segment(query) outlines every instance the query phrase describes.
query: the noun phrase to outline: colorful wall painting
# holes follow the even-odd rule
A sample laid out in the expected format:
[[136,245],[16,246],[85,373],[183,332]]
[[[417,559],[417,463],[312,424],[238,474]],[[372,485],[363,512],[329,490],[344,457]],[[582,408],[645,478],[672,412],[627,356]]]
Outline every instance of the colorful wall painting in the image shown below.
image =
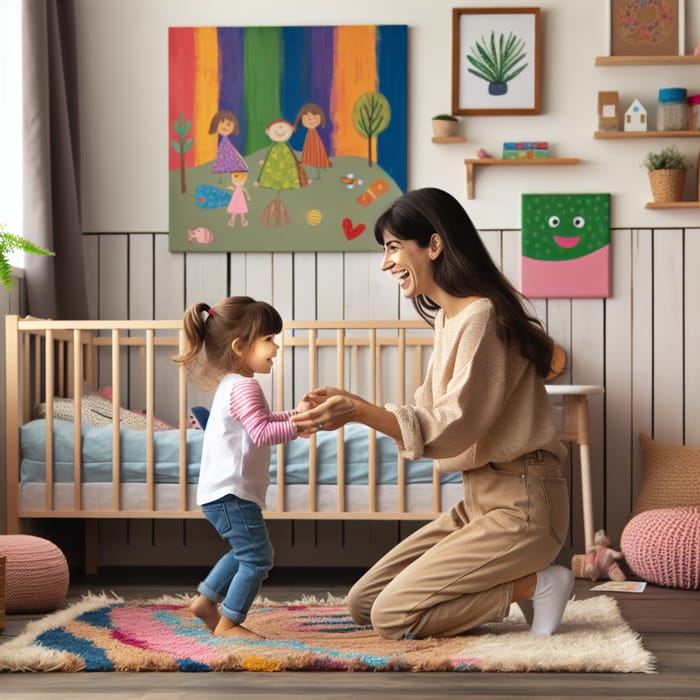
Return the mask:
[[522,237],[520,290],[526,296],[532,298],[607,298],[610,294],[610,194],[522,194],[521,206]]
[[258,27],[169,27],[169,238],[171,251],[206,252],[239,251],[378,251],[373,232],[374,221],[407,187],[407,27],[403,25]]

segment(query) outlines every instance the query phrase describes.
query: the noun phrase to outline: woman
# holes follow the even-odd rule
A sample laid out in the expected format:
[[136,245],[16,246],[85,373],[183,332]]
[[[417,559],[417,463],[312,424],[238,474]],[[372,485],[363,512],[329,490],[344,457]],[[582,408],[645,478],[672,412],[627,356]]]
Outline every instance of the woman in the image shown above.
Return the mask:
[[549,565],[561,549],[568,528],[568,495],[559,467],[567,451],[558,440],[543,380],[549,371],[553,345],[537,319],[525,310],[522,298],[494,265],[466,212],[450,194],[430,187],[409,192],[394,202],[375,224],[375,237],[385,250],[381,268],[391,274],[422,317],[434,327],[434,346],[426,377],[412,405],[374,406],[356,395],[328,386],[303,397],[315,407],[292,418],[303,433],[335,429],[353,420],[392,436],[404,458],[435,458],[441,471],[462,471],[464,499],[394,547],[353,586],[347,603],[356,624],[370,624],[385,638],[455,636],[486,622],[501,622],[513,601],[521,606],[533,633],[548,635],[556,632],[574,583],[569,569]]

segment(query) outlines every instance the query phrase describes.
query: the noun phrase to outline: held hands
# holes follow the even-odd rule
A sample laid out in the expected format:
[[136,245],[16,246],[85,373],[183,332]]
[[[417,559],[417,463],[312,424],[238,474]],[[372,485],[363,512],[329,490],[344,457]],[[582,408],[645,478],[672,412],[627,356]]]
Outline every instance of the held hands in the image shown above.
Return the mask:
[[301,410],[302,404],[308,404],[309,408],[292,417],[292,422],[296,424],[299,435],[306,438],[320,430],[334,430],[355,419],[357,415],[357,401],[363,401],[360,397],[335,387],[323,387],[311,391],[302,397],[299,407]]

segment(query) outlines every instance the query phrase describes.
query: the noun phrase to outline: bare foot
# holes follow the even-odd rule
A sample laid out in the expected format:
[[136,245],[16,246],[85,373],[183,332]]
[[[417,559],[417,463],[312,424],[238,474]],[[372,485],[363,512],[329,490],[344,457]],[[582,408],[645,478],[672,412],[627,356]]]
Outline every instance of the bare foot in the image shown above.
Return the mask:
[[222,615],[214,631],[214,635],[222,637],[247,639],[254,640],[265,639],[251,630],[223,616]]
[[194,615],[203,621],[212,632],[216,629],[218,623],[222,616],[219,611],[218,605],[201,594],[190,604],[190,609]]

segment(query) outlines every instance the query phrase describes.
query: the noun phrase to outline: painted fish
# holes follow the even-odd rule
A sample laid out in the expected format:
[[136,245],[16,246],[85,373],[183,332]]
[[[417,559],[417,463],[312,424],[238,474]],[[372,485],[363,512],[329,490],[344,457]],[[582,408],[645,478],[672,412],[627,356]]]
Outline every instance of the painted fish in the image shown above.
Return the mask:
[[210,244],[214,240],[214,236],[208,228],[201,226],[188,229],[188,242],[195,242],[201,244]]

